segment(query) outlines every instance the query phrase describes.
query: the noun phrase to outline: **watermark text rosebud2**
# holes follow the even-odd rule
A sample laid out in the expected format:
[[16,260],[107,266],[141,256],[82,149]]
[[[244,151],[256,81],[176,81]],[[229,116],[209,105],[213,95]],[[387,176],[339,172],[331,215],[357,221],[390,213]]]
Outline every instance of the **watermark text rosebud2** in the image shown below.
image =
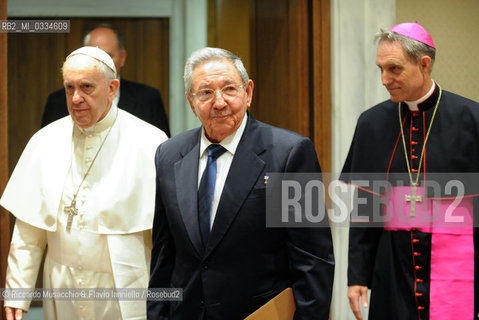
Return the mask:
[[264,185],[266,193],[266,226],[274,228],[281,227],[311,227],[350,226],[359,227],[418,228],[426,230],[433,228],[455,228],[470,227],[474,225],[473,213],[474,199],[479,199],[479,173],[458,174],[454,173],[442,174],[430,174],[416,187],[410,186],[407,174],[352,174],[344,175],[324,173],[268,173],[268,184]]

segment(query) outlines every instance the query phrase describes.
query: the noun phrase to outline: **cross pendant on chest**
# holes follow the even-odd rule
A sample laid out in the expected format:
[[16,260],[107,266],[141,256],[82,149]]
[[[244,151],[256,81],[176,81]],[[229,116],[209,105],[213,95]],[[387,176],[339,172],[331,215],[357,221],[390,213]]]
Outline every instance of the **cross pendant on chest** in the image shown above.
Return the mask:
[[415,183],[414,182],[411,186],[411,195],[405,195],[405,200],[406,202],[410,202],[410,217],[414,217],[415,216],[416,202],[422,202],[422,196],[418,196],[416,195],[417,189],[417,184]]
[[68,215],[67,227],[67,230],[70,230],[72,225],[73,217],[78,214],[78,210],[76,207],[76,201],[75,197],[74,197],[70,205],[71,206],[68,206],[64,207],[64,213]]

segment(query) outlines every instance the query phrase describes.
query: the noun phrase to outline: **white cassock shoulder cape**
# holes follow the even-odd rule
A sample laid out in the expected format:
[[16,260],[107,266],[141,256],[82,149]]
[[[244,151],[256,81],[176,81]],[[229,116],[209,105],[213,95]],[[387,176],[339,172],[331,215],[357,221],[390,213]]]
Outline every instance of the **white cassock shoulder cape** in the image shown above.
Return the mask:
[[[144,241],[138,232],[152,229],[155,200],[155,175],[154,157],[157,147],[168,138],[163,131],[118,108],[118,116],[104,145],[94,165],[101,176],[97,183],[96,190],[89,202],[95,204],[94,209],[89,212],[83,231],[107,235],[114,279],[117,288],[146,288],[148,283],[149,256],[145,258]],[[64,211],[60,208],[62,193],[71,163],[73,123],[69,115],[41,129],[30,139],[19,160],[0,201],[1,205],[22,221],[35,227],[55,233],[57,226],[57,214]],[[123,319],[140,311],[125,306],[133,305],[119,301]]]

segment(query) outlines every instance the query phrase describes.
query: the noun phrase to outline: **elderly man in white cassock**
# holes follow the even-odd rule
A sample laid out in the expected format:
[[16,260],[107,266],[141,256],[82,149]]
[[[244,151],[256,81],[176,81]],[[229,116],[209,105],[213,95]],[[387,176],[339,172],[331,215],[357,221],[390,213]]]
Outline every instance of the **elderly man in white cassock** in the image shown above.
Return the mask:
[[[0,200],[0,204],[17,217],[11,243],[6,280],[6,288],[34,288],[45,247],[48,247],[44,266],[43,283],[44,288],[146,288],[148,284],[152,219],[154,207],[155,181],[154,155],[157,147],[168,138],[163,131],[118,108],[112,102],[119,85],[114,64],[110,56],[100,49],[93,47],[84,47],[74,51],[67,57],[62,68],[68,108],[70,115],[54,122],[36,133],[30,140],[23,153]],[[45,299],[43,305],[45,319],[146,319],[146,301],[100,300],[85,301]],[[22,319],[22,313],[28,311],[31,301],[16,301],[7,299],[5,303],[7,319]]]

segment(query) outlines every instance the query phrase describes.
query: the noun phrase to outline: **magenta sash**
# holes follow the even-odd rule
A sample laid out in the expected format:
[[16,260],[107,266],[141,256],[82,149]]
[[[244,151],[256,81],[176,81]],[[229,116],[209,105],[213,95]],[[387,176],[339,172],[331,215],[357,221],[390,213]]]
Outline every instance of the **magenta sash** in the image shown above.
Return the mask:
[[404,230],[408,231],[415,230],[431,233],[430,312],[430,320],[447,319],[474,319],[474,255],[473,232],[473,207],[472,198],[452,199],[425,199],[423,188],[417,187],[417,196],[422,196],[422,202],[416,202],[415,216],[411,218],[410,213],[411,202],[405,202],[405,195],[411,195],[411,187],[393,187],[384,207],[385,218],[384,229],[389,231]]

